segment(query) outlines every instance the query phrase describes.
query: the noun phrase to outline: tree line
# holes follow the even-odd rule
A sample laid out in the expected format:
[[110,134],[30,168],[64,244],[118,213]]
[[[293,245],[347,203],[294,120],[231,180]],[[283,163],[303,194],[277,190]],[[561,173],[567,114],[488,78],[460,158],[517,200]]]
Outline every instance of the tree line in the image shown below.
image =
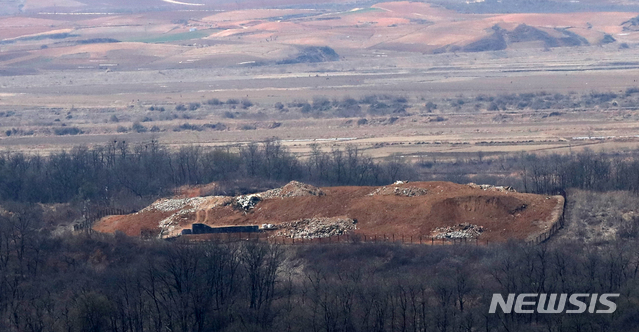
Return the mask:
[[397,160],[376,162],[353,146],[324,152],[314,144],[309,158],[299,158],[293,155],[276,140],[233,147],[229,146],[209,149],[199,146],[186,146],[174,152],[156,141],[132,145],[124,141],[116,141],[90,148],[81,146],[53,153],[47,156],[29,155],[18,152],[6,152],[0,155],[0,201],[52,203],[90,200],[101,202],[109,202],[117,197],[155,197],[168,194],[175,188],[184,185],[206,184],[215,181],[228,184],[226,193],[233,194],[237,191],[251,191],[293,180],[305,181],[319,185],[380,185],[389,183],[398,178],[408,178],[412,176],[411,167]]
[[432,160],[422,159],[416,165],[418,174],[417,178],[424,180],[445,180],[461,183],[472,182],[512,186],[524,192],[550,194],[557,193],[573,188],[598,191],[625,190],[635,193],[639,192],[639,150],[634,150],[623,152],[595,152],[587,149],[582,152],[565,154],[548,154],[522,153],[487,156],[480,152],[475,156],[460,157],[454,160]]
[[[134,198],[147,202],[160,196],[171,194],[174,189],[183,185],[195,185],[218,182],[218,189],[210,194],[243,194],[269,189],[292,180],[297,180],[321,186],[344,185],[385,185],[398,180],[445,180],[461,183],[473,182],[513,186],[520,191],[538,193],[555,193],[571,188],[602,191],[617,190],[639,191],[639,151],[619,152],[594,152],[589,150],[568,154],[534,154],[526,153],[486,156],[480,152],[477,156],[446,161],[422,159],[413,165],[400,158],[392,157],[377,162],[353,145],[326,151],[312,144],[309,153],[302,157],[294,155],[276,140],[271,140],[243,145],[208,148],[200,146],[186,146],[174,151],[154,140],[132,146],[123,140],[93,147],[80,146],[43,156],[6,151],[0,155],[0,201],[28,202],[32,203],[91,202],[112,206],[129,202]],[[115,206],[127,208],[132,206]]]

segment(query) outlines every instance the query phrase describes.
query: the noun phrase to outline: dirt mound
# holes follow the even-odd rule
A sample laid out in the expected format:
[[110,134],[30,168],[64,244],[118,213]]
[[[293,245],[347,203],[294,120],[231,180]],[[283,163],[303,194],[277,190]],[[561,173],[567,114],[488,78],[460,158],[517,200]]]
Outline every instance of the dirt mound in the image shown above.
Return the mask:
[[280,188],[276,188],[262,193],[257,194],[261,199],[276,198],[297,197],[308,196],[320,196],[325,194],[320,188],[307,184],[302,183],[297,181],[292,181]]
[[[347,231],[362,235],[431,236],[433,230],[442,227],[457,227],[461,224],[473,225],[484,230],[479,236],[482,240],[503,241],[510,239],[525,239],[544,232],[561,214],[564,199],[560,196],[548,196],[518,193],[495,187],[472,186],[445,182],[422,182],[400,183],[382,187],[331,187],[317,188],[293,181],[284,187],[253,195],[260,198],[253,201],[250,210],[239,209],[232,204],[239,198],[216,196],[184,199],[160,200],[137,214],[103,219],[94,226],[96,230],[107,232],[121,231],[137,237],[142,229],[154,229],[155,234],[175,234],[195,223],[203,223],[210,226],[253,225],[271,224],[281,232],[280,236],[321,236],[316,232],[332,234]],[[357,220],[357,227],[350,229],[348,220]]]
[[356,229],[356,223],[354,220],[347,217],[336,217],[332,218],[310,218],[279,224],[271,227],[278,230],[274,235],[292,238],[302,238],[306,239],[323,238],[345,234],[350,231]]
[[231,205],[233,197],[217,196],[203,197],[160,199],[147,207],[133,214],[122,216],[109,216],[104,218],[94,225],[94,229],[98,231],[111,233],[119,230],[129,235],[135,236],[145,233],[151,236],[170,236],[178,234],[184,228],[188,228],[195,221],[206,221],[206,211],[221,206]]

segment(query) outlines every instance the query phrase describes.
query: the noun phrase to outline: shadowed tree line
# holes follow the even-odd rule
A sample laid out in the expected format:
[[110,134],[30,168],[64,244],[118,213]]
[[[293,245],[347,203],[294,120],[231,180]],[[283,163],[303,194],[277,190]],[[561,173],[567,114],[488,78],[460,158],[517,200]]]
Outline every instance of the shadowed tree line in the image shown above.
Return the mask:
[[401,158],[390,158],[377,162],[352,145],[324,152],[316,145],[311,146],[310,152],[303,158],[295,156],[277,141],[271,140],[264,142],[232,147],[207,148],[200,146],[189,146],[171,150],[155,141],[132,146],[122,141],[113,141],[108,144],[91,148],[81,146],[43,156],[11,152],[0,153],[0,200],[22,202],[38,202],[42,203],[91,201],[95,203],[118,205],[137,200],[144,204],[150,199],[169,194],[178,186],[204,184],[216,181],[219,185],[211,194],[243,194],[271,188],[292,180],[296,180],[322,186],[343,185],[385,185],[398,180],[445,180],[461,183],[473,182],[513,186],[521,191],[539,193],[554,193],[570,188],[602,191],[619,190],[639,191],[639,152],[613,153],[586,151],[580,153],[541,155],[523,153],[506,155],[486,156],[481,152],[474,156],[448,161],[428,160],[423,158],[415,164],[403,162]]
[[589,150],[578,153],[568,154],[537,154],[523,153],[486,157],[481,152],[474,156],[466,158],[460,157],[452,161],[440,161],[422,158],[417,164],[419,178],[423,180],[445,180],[461,183],[473,182],[512,186],[520,191],[536,193],[556,193],[571,188],[600,191],[619,190],[631,191],[635,193],[639,192],[639,151],[633,151],[621,153],[594,152]]
[[229,147],[209,149],[199,146],[189,146],[173,151],[155,141],[132,146],[123,141],[115,141],[108,144],[91,148],[79,147],[45,156],[8,152],[0,155],[0,199],[21,202],[67,202],[75,200],[89,200],[107,202],[118,197],[155,197],[168,194],[175,188],[184,185],[206,184],[215,181],[228,184],[228,192],[224,192],[225,185],[221,185],[222,194],[262,189],[295,179],[321,185],[376,185],[387,184],[395,179],[411,177],[411,167],[398,161],[374,162],[355,147],[349,146],[342,150],[336,149],[325,153],[314,145],[309,159],[298,159],[276,141],[268,141],[233,148]]
[[[0,331],[61,332],[226,331],[402,332],[487,331],[631,331],[638,327],[639,263],[636,237],[610,241],[597,247],[585,248],[571,242],[531,247],[514,243],[488,246],[406,246],[390,244],[345,244],[279,247],[262,243],[184,245],[157,240],[143,241],[120,235],[84,234],[54,238],[40,230],[41,211],[35,206],[8,204],[0,219]],[[615,314],[488,314],[492,293],[620,293]]]

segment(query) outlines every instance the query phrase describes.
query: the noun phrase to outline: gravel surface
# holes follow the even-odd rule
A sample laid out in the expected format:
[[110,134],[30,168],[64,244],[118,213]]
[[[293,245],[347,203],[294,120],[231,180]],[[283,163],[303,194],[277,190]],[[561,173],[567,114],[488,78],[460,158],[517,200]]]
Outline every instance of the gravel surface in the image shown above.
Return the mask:
[[378,188],[369,194],[370,196],[381,195],[393,195],[409,197],[420,196],[425,195],[428,193],[427,189],[415,187],[407,187],[389,186],[386,186]]
[[192,198],[168,199],[161,199],[153,203],[149,206],[138,212],[138,213],[148,211],[156,211],[167,212],[179,210],[186,208],[188,206],[195,207],[199,206],[203,202],[207,200],[205,197],[194,197]]
[[453,226],[439,227],[434,229],[431,233],[434,238],[439,239],[449,239],[472,238],[477,238],[485,229],[481,226],[475,225],[467,223],[463,223]]
[[509,192],[515,192],[517,191],[513,188],[509,186],[496,186],[492,185],[484,184],[479,185],[474,183],[469,183],[468,186],[474,189],[481,189],[487,191]]
[[278,230],[275,234],[275,236],[281,236],[293,238],[302,238],[306,239],[323,238],[345,234],[352,230],[356,229],[356,222],[352,219],[344,217],[335,217],[331,218],[313,218],[305,219],[273,225]]

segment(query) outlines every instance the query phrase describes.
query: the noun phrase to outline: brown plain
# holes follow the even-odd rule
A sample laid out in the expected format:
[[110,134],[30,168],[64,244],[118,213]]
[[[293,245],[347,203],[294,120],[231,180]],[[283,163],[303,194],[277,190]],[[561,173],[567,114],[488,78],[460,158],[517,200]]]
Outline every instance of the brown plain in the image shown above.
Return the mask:
[[[618,107],[566,110],[558,117],[543,117],[552,111],[512,110],[506,120],[495,120],[495,113],[485,109],[457,112],[443,105],[432,114],[420,112],[425,102],[434,98],[535,92],[586,93],[593,91],[610,91],[618,93],[637,84],[639,49],[635,48],[639,33],[623,31],[622,24],[638,13],[502,14],[481,15],[462,14],[426,3],[392,2],[347,10],[234,8],[231,3],[215,8],[207,1],[205,9],[165,4],[170,10],[149,13],[69,15],[81,7],[77,1],[60,2],[55,14],[44,4],[27,3],[28,14],[0,18],[0,38],[7,42],[0,49],[0,110],[16,114],[0,121],[0,132],[20,128],[33,135],[0,137],[0,147],[43,154],[81,144],[96,145],[116,138],[134,143],[154,138],[173,147],[195,144],[215,146],[278,138],[293,151],[304,156],[314,142],[326,150],[352,143],[378,159],[398,154],[407,158],[429,155],[466,154],[481,151],[499,154],[523,151],[567,153],[585,148],[613,150],[636,149],[639,120],[634,110]],[[321,96],[340,99],[349,96],[357,98],[373,94],[404,96],[409,100],[408,115],[390,124],[369,115],[369,125],[356,125],[357,119],[305,118],[295,111],[282,116],[272,105]],[[535,43],[501,51],[433,54],[436,49],[447,46],[463,46],[490,35],[495,24],[509,30],[523,23],[553,34],[556,28],[565,28],[586,38],[592,45],[546,49]],[[224,114],[232,108],[204,106],[187,118],[162,118],[148,108],[161,105],[171,112],[177,104],[202,103],[210,99],[249,98],[254,104],[243,118],[229,119]],[[275,62],[296,56],[301,46],[330,46],[341,56],[338,62],[280,65]],[[186,122],[197,125],[222,122],[228,127],[225,131],[172,131]],[[158,126],[160,132],[137,134],[116,131],[141,120],[146,127]],[[78,136],[55,136],[51,130],[62,125],[81,129],[84,133]],[[78,41],[110,37],[122,43],[82,43]],[[61,40],[32,38],[53,33],[72,35]],[[600,44],[606,33],[615,37],[616,43]],[[576,137],[607,137],[601,140],[575,140]],[[448,119],[444,122],[432,122],[438,114]],[[107,1],[105,6],[123,5],[119,1]],[[334,138],[355,138],[348,141],[329,141]],[[632,47],[620,50],[620,42]],[[281,124],[276,128],[270,125],[275,121]]]

